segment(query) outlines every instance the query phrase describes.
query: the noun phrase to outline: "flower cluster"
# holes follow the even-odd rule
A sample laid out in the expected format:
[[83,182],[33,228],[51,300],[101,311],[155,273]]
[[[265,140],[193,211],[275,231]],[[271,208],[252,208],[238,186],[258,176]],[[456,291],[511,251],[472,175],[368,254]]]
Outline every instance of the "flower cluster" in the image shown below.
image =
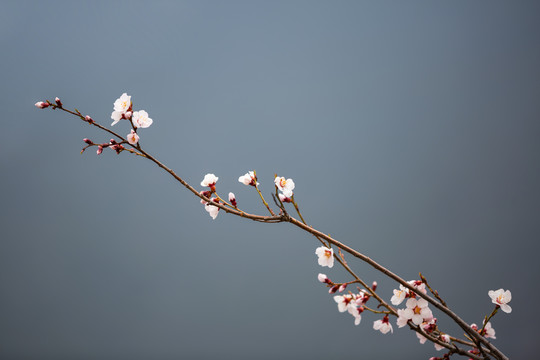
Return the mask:
[[343,295],[338,295],[334,296],[334,301],[337,303],[339,312],[344,312],[346,311],[350,314],[355,318],[354,324],[357,325],[361,322],[361,315],[364,310],[364,304],[369,300],[369,296],[363,291],[361,291],[357,294],[350,293]]
[[113,119],[111,126],[113,126],[123,119],[130,120],[132,124],[133,128],[127,136],[128,141],[131,145],[135,145],[139,142],[139,137],[136,132],[136,128],[147,128],[153,123],[152,119],[148,117],[148,113],[143,110],[133,112],[132,105],[131,96],[127,95],[127,93],[123,93],[114,103],[114,110],[111,115],[111,119]]

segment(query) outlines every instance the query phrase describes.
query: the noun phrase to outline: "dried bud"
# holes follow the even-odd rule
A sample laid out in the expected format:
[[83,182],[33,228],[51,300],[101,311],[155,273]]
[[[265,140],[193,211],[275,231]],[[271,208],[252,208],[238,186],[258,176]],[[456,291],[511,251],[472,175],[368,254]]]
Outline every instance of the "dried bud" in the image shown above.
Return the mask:
[[376,281],[375,280],[372,284],[371,289],[374,291],[376,291],[378,285]]
[[89,145],[92,145],[93,143],[90,139],[86,138],[84,138],[83,141]]
[[63,105],[61,101],[57,96],[55,99],[56,104],[60,107],[64,106]]
[[97,151],[97,155],[99,155],[103,152],[103,148],[100,144],[100,146],[98,146]]
[[48,107],[50,105],[46,102],[39,102],[35,103],[35,105],[37,108],[43,109]]
[[84,120],[91,124],[95,121],[88,115],[86,115]]

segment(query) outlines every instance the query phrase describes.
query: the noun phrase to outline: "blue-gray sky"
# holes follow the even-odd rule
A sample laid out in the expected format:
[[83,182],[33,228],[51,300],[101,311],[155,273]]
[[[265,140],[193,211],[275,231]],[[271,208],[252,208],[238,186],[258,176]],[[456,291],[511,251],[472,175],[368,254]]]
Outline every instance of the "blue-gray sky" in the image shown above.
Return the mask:
[[[540,6],[535,1],[369,1],[288,1],[70,2],[4,1],[0,14],[2,131],[0,135],[1,201],[0,282],[0,358],[5,359],[217,359],[338,359],[361,358],[379,359],[428,358],[437,354],[430,344],[420,345],[412,332],[395,327],[393,335],[383,335],[371,329],[376,316],[367,313],[356,328],[350,315],[339,313],[335,302],[315,277],[320,271],[337,281],[349,280],[341,270],[318,267],[315,255],[317,240],[287,225],[261,225],[222,214],[213,222],[196,199],[153,164],[126,154],[79,154],[84,136],[102,142],[110,137],[64,113],[35,109],[34,102],[59,96],[67,107],[73,107],[108,125],[114,100],[124,92],[131,94],[135,109],[146,109],[155,123],[140,133],[143,146],[195,186],[210,171],[219,176],[218,189],[223,195],[232,190],[245,210],[265,214],[255,192],[236,181],[246,171],[256,169],[265,195],[271,192],[274,172],[296,180],[296,197],[309,224],[376,259],[408,280],[422,272],[466,321],[479,323],[492,308],[487,290],[503,288],[512,290],[513,313],[495,316],[496,345],[511,358],[536,357],[540,269],[538,262],[540,183]],[[368,282],[378,280],[382,295],[389,299],[396,285],[366,266],[348,260]],[[439,324],[453,334],[461,333],[440,315]],[[114,127],[126,135],[129,127],[121,123]]]

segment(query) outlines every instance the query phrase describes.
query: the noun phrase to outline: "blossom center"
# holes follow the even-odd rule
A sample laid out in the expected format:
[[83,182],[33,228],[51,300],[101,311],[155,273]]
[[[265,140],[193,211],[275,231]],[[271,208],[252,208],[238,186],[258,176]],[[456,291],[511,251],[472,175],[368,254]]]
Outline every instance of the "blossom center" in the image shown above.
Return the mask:
[[422,309],[418,306],[416,306],[413,310],[414,313],[419,315],[420,313],[421,315],[421,311]]
[[325,257],[330,258],[332,256],[332,252],[329,250],[325,250],[324,255]]

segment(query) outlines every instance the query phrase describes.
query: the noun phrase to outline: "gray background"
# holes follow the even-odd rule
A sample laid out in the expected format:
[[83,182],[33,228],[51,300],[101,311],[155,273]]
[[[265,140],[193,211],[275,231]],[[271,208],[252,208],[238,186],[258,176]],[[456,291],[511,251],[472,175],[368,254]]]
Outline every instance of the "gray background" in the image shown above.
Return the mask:
[[[140,132],[142,145],[196,187],[208,171],[219,175],[218,192],[235,192],[241,207],[250,212],[265,214],[254,190],[238,183],[237,177],[256,168],[264,195],[271,193],[274,172],[296,180],[295,194],[309,223],[374,258],[409,280],[422,271],[465,321],[479,323],[492,309],[488,289],[511,289],[513,313],[495,316],[496,345],[512,358],[531,358],[537,355],[539,278],[538,251],[539,221],[540,7],[538,2],[458,1],[349,1],[30,2],[3,1],[0,13],[2,130],[0,134],[1,195],[0,288],[0,358],[5,359],[351,359],[425,359],[438,354],[430,344],[420,345],[412,332],[395,327],[394,335],[382,335],[371,328],[378,316],[367,314],[356,328],[350,315],[341,313],[316,277],[322,271],[336,281],[349,279],[338,269],[319,268],[314,253],[317,240],[291,226],[259,224],[222,214],[213,222],[196,199],[152,163],[128,155],[79,153],[85,137],[104,142],[109,136],[64,113],[35,109],[34,102],[59,96],[69,108],[76,107],[108,126],[114,100],[124,92],[132,95],[135,109],[147,110],[155,124]],[[382,295],[389,299],[395,284],[348,257],[350,263],[368,281],[378,280]],[[440,315],[440,325],[455,335],[462,334]],[[127,135],[126,122],[114,128]]]

